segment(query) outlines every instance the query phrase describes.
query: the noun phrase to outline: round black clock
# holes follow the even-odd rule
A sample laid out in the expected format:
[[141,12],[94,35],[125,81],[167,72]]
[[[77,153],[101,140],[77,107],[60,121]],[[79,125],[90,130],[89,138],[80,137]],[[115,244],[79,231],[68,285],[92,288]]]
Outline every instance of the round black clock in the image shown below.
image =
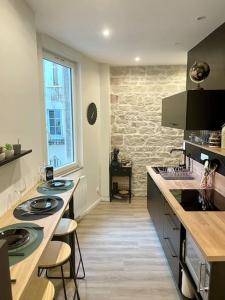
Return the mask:
[[95,102],[94,104],[93,102],[89,104],[87,110],[87,119],[90,125],[91,125],[95,124],[97,117],[97,108],[95,104]]

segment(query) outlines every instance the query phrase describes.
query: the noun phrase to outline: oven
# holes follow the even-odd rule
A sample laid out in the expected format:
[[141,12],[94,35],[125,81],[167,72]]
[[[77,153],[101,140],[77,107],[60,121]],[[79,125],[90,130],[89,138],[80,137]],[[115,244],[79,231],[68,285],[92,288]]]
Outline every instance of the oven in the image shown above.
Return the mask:
[[185,252],[185,262],[194,281],[196,285],[198,293],[201,295],[203,300],[208,300],[209,288],[211,265],[207,262],[189,233],[187,231],[186,235]]

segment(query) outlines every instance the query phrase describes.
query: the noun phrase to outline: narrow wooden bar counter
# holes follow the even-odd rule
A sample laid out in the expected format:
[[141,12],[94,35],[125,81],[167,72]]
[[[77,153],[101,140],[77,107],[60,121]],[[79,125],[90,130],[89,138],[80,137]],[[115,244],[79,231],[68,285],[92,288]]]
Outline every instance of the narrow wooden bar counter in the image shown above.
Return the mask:
[[[73,189],[57,195],[63,199],[64,203],[62,208],[57,212],[52,215],[46,217],[39,220],[31,221],[25,221],[27,222],[34,223],[44,227],[44,236],[42,241],[39,247],[29,256],[22,261],[10,267],[11,279],[16,279],[16,282],[11,284],[12,290],[13,300],[19,300],[26,287],[27,286],[32,275],[37,275],[37,271],[36,269],[39,260],[45,248],[50,240],[51,240],[58,223],[62,217],[67,206],[73,199],[73,194],[79,182],[79,178],[74,179],[74,185]],[[13,224],[17,223],[26,222],[16,219],[13,214],[14,209],[21,203],[29,199],[40,195],[36,190],[36,186],[18,201],[16,202],[14,206],[5,213],[0,219],[0,228]],[[70,205],[70,209],[74,206]],[[70,215],[74,214],[70,211]],[[67,179],[65,176],[63,179]]]

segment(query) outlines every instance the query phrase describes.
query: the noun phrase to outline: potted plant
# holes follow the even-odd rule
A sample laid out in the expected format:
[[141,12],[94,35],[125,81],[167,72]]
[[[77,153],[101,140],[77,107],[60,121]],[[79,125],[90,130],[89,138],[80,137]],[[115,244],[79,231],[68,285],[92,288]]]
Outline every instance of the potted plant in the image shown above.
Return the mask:
[[2,161],[6,158],[5,157],[4,147],[0,146],[0,161]]
[[14,153],[13,146],[10,144],[5,144],[4,149],[5,147],[5,157],[8,158],[14,155]]

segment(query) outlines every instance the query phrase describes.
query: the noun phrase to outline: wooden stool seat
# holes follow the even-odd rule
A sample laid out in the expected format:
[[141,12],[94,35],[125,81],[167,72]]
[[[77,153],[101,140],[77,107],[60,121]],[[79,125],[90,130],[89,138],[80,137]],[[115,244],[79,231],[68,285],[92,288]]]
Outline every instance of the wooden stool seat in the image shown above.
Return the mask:
[[53,300],[53,299],[55,295],[55,290],[53,284],[48,280],[44,278],[37,277],[33,277],[35,278],[32,278],[27,288],[20,299],[23,300]]
[[77,222],[71,219],[66,218],[62,218],[59,223],[54,233],[54,236],[61,236],[69,234],[75,232],[75,231],[77,228]]
[[58,241],[50,241],[40,259],[39,264],[39,268],[47,269],[63,265],[64,263],[68,261],[71,255],[71,249],[69,245],[67,243]]

